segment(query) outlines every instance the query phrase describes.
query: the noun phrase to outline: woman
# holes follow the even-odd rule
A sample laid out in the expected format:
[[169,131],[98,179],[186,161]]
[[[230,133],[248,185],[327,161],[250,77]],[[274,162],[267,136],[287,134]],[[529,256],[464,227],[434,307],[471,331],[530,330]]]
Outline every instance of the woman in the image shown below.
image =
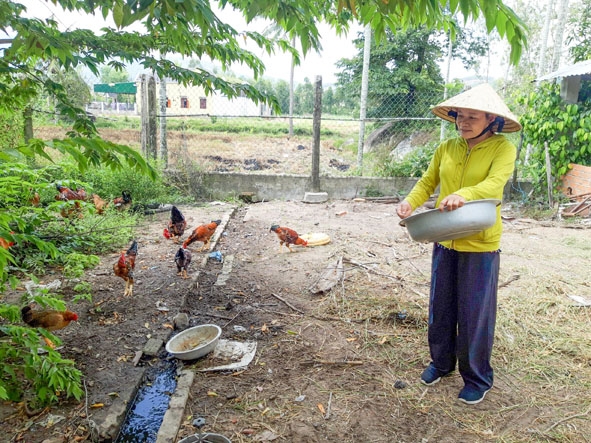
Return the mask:
[[[465,386],[459,393],[459,400],[468,404],[480,403],[493,385],[493,370],[490,363],[495,327],[502,223],[498,206],[496,223],[484,231],[464,238],[436,243],[433,248],[429,316],[428,340],[432,362],[421,375],[422,384],[433,385],[456,369],[456,361]],[[436,205],[439,210],[456,210],[468,201],[489,198],[502,200],[504,187],[513,171],[516,157],[516,147],[499,133],[520,131],[522,126],[489,84],[482,84],[447,100],[432,109],[434,114],[448,121],[455,122],[459,137],[442,142],[435,152],[428,169],[397,209],[400,218],[408,217],[432,195],[439,185],[440,190]]]

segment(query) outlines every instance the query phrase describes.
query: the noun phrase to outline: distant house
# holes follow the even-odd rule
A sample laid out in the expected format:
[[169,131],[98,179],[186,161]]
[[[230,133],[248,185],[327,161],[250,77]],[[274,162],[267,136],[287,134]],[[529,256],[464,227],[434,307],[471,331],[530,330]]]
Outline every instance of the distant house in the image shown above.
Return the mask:
[[570,103],[577,103],[579,100],[579,94],[582,82],[591,80],[591,60],[587,60],[570,65],[562,67],[553,72],[536,79],[538,82],[556,79],[560,80],[560,94],[562,99]]
[[[230,99],[225,95],[218,93],[207,95],[202,86],[196,86],[184,85],[172,80],[166,79],[166,114],[170,116],[264,116],[271,115],[269,108],[264,105],[257,104],[247,97],[243,96]],[[142,95],[141,79],[138,78],[136,100],[138,105],[137,108],[138,113],[141,113]],[[156,80],[156,96],[159,97],[160,91],[160,81]]]

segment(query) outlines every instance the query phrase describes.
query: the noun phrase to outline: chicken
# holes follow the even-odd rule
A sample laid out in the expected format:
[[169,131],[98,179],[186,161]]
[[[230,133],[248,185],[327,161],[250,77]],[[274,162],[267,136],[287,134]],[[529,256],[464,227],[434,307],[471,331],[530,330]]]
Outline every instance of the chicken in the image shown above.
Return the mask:
[[278,225],[272,225],[269,231],[275,232],[280,240],[280,245],[279,249],[280,253],[284,243],[291,253],[293,251],[290,246],[290,244],[305,246],[307,246],[307,241],[299,237],[299,234],[295,230],[285,227],[281,227]]
[[38,192],[33,192],[35,191],[31,190],[31,196],[29,200],[29,202],[31,205],[36,207],[39,206],[40,200],[40,196]]
[[67,187],[57,184],[56,183],[56,187],[58,191],[58,195],[55,198],[55,200],[69,201],[72,200],[86,200],[87,196],[86,192],[83,188],[79,188],[75,191],[74,191]]
[[[2,237],[0,237],[0,247],[5,248],[3,249],[8,249],[14,245],[15,244],[14,241],[11,241],[6,239]],[[10,233],[11,235],[15,233],[12,230]]]
[[184,278],[188,278],[188,268],[191,262],[192,254],[190,250],[180,247],[175,256],[174,260],[177,267],[178,273],[176,274]]
[[106,209],[108,205],[108,202],[103,199],[97,194],[92,194],[92,197],[94,205],[98,214],[103,214]]
[[211,238],[218,226],[221,222],[221,220],[214,220],[209,223],[201,225],[195,228],[188,238],[184,242],[182,246],[185,250],[191,244],[196,241],[200,241],[204,243],[198,251],[202,251],[208,248]]
[[[65,218],[82,217],[81,203],[79,202],[86,200],[87,196],[86,192],[83,188],[79,188],[75,191],[74,191],[67,187],[57,184],[55,185],[58,191],[58,195],[56,195],[55,200],[65,202],[60,207],[60,214]],[[68,202],[73,201],[73,204]]]
[[132,204],[132,200],[131,195],[129,191],[122,191],[122,196],[114,199],[113,202],[114,207],[119,210],[126,210],[130,208]]
[[[21,319],[27,324],[32,327],[40,327],[50,331],[62,329],[69,325],[71,321],[78,321],[78,315],[71,311],[43,310],[35,311],[29,306],[24,306],[21,310]],[[53,349],[55,346],[51,340],[44,338],[45,342]]]
[[163,232],[164,237],[168,239],[172,239],[174,242],[178,242],[184,233],[187,223],[184,216],[181,212],[176,206],[172,206],[171,211],[171,218]]
[[60,205],[60,213],[63,218],[70,219],[75,217],[82,218],[82,210],[80,200],[75,200],[71,201],[66,201]]
[[135,260],[136,260],[138,249],[137,241],[133,240],[130,246],[126,252],[122,252],[117,262],[113,266],[114,274],[117,276],[122,278],[126,283],[125,285],[124,296],[133,296],[134,274]]

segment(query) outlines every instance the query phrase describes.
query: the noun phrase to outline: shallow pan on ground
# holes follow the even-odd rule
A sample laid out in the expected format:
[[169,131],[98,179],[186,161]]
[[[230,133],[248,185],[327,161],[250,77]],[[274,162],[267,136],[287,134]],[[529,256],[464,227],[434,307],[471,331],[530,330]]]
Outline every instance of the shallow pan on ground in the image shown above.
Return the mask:
[[399,224],[406,227],[412,239],[419,242],[436,242],[463,238],[477,233],[494,225],[496,221],[496,207],[500,205],[501,201],[497,199],[483,199],[466,202],[462,207],[452,211],[440,211],[436,209],[426,211],[409,217],[400,221]]
[[317,246],[324,245],[330,243],[331,239],[327,234],[323,233],[308,233],[299,236],[308,243],[308,246]]
[[222,331],[220,327],[214,324],[204,324],[189,328],[172,337],[166,344],[166,351],[175,357],[182,360],[193,360],[204,356],[213,350],[219,340]]

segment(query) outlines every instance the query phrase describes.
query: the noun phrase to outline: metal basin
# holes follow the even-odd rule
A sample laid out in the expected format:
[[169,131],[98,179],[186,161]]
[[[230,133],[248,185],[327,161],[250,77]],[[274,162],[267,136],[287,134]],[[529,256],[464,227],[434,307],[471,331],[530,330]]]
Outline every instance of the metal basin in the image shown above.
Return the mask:
[[202,357],[210,352],[214,349],[218,342],[222,332],[221,328],[214,324],[205,324],[189,328],[181,332],[169,340],[166,345],[166,351],[181,360],[193,360]]
[[409,217],[400,221],[399,224],[406,227],[412,239],[419,242],[436,242],[463,238],[477,233],[494,225],[496,221],[496,207],[500,205],[502,201],[495,199],[483,199],[466,202],[462,207],[455,210],[442,212],[437,209],[429,210]]

